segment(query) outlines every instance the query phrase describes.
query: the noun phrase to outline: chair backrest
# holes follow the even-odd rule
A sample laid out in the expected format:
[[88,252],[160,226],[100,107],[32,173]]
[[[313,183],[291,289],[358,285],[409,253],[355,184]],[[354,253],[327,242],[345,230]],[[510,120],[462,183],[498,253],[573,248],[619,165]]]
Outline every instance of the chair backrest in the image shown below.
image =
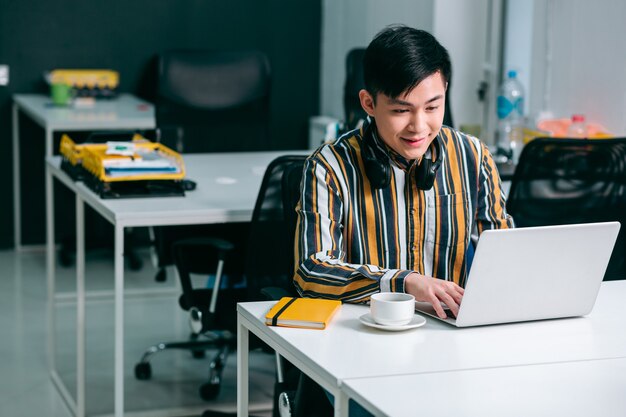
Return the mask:
[[[289,271],[293,274],[295,271],[295,259],[293,247],[295,244],[295,236],[297,220],[297,214],[296,209],[301,197],[301,185],[303,174],[304,160],[297,161],[287,166],[283,175],[282,192],[283,190],[283,203],[287,234],[287,241],[292,244],[290,247],[292,249],[289,255]],[[295,292],[295,288],[292,284],[291,289]]]
[[[365,48],[354,48],[347,53],[346,60],[346,77],[344,87],[344,109],[345,125],[344,127],[346,131],[356,128],[360,121],[365,120],[367,116],[360,103],[359,94],[360,89],[365,89],[363,65],[363,60],[365,53]],[[453,128],[453,122],[450,104],[450,87],[451,83],[449,79],[446,95],[445,110],[443,124]]]
[[259,51],[176,50],[163,53],[158,57],[158,74],[156,104],[157,126],[161,129],[161,142],[181,152],[242,151],[264,150],[268,148],[270,77],[270,66],[266,55]]
[[607,221],[620,221],[622,225],[604,280],[626,279],[626,138],[597,140],[550,138],[538,138],[526,145],[522,152],[514,174],[507,202],[507,210],[513,217],[517,226],[523,227]]
[[244,270],[250,300],[256,300],[265,299],[260,290],[270,287],[278,287],[291,294],[296,293],[292,282],[293,270],[293,241],[291,227],[288,222],[294,218],[286,216],[286,208],[284,204],[283,188],[285,172],[295,169],[302,171],[306,155],[289,155],[279,157],[270,163],[265,173],[256,202],[252,218]]
[[363,76],[363,59],[365,52],[365,48],[356,48],[349,51],[346,57],[346,75],[344,87],[344,104],[345,130],[353,130],[358,125],[359,121],[364,120],[367,116],[360,103],[359,91],[365,87]]

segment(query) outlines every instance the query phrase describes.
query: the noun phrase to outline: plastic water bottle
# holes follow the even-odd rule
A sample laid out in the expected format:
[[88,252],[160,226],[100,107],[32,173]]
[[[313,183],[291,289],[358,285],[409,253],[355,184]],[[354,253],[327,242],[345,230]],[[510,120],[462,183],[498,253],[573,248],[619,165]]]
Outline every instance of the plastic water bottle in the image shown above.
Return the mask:
[[567,136],[571,138],[587,138],[587,129],[584,115],[578,114],[574,114],[572,117],[570,126],[568,128]]
[[523,145],[523,131],[524,91],[523,87],[517,78],[517,71],[509,71],[507,75],[507,79],[503,82],[499,90],[497,101],[498,127],[497,138],[497,154],[516,164]]

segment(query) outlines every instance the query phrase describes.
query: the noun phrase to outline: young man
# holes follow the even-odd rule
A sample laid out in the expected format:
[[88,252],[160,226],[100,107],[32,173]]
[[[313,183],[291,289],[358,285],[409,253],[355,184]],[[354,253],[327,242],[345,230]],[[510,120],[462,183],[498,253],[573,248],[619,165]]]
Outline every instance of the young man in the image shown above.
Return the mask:
[[440,317],[446,316],[441,304],[445,303],[456,317],[467,275],[466,254],[471,245],[470,236],[488,229],[513,227],[513,220],[505,211],[505,200],[496,166],[486,146],[477,139],[443,125],[445,94],[451,70],[448,53],[430,33],[403,26],[392,26],[381,31],[368,46],[364,59],[365,89],[360,91],[360,100],[369,120],[362,128],[345,134],[333,143],[322,146],[306,161],[296,235],[296,267],[294,283],[302,296],[332,298],[353,302],[366,302],[373,293],[387,291],[411,293],[419,301],[431,302]]

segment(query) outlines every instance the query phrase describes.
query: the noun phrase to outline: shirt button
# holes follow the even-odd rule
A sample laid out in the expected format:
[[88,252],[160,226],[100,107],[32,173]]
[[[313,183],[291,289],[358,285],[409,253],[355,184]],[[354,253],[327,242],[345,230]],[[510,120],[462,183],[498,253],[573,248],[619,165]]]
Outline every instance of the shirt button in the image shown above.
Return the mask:
[[417,246],[416,245],[412,245],[411,250],[416,251],[417,250]]

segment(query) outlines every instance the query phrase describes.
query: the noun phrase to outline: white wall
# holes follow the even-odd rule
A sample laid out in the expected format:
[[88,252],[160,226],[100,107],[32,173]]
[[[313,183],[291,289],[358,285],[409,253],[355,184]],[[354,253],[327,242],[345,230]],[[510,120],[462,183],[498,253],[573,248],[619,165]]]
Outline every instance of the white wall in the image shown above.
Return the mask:
[[525,114],[529,114],[530,106],[530,91],[532,52],[534,8],[535,4],[533,1],[521,1],[509,0],[507,3],[507,12],[505,18],[505,26],[503,57],[503,79],[509,70],[513,70],[517,71],[517,78],[526,89]]
[[483,104],[479,101],[477,91],[484,76],[485,49],[487,45],[488,19],[487,9],[489,4],[488,0],[459,1],[455,0],[436,0],[433,19],[434,23],[433,34],[443,46],[448,49],[451,59],[453,76],[451,88],[450,103],[455,126],[466,124],[481,124],[483,120]]

